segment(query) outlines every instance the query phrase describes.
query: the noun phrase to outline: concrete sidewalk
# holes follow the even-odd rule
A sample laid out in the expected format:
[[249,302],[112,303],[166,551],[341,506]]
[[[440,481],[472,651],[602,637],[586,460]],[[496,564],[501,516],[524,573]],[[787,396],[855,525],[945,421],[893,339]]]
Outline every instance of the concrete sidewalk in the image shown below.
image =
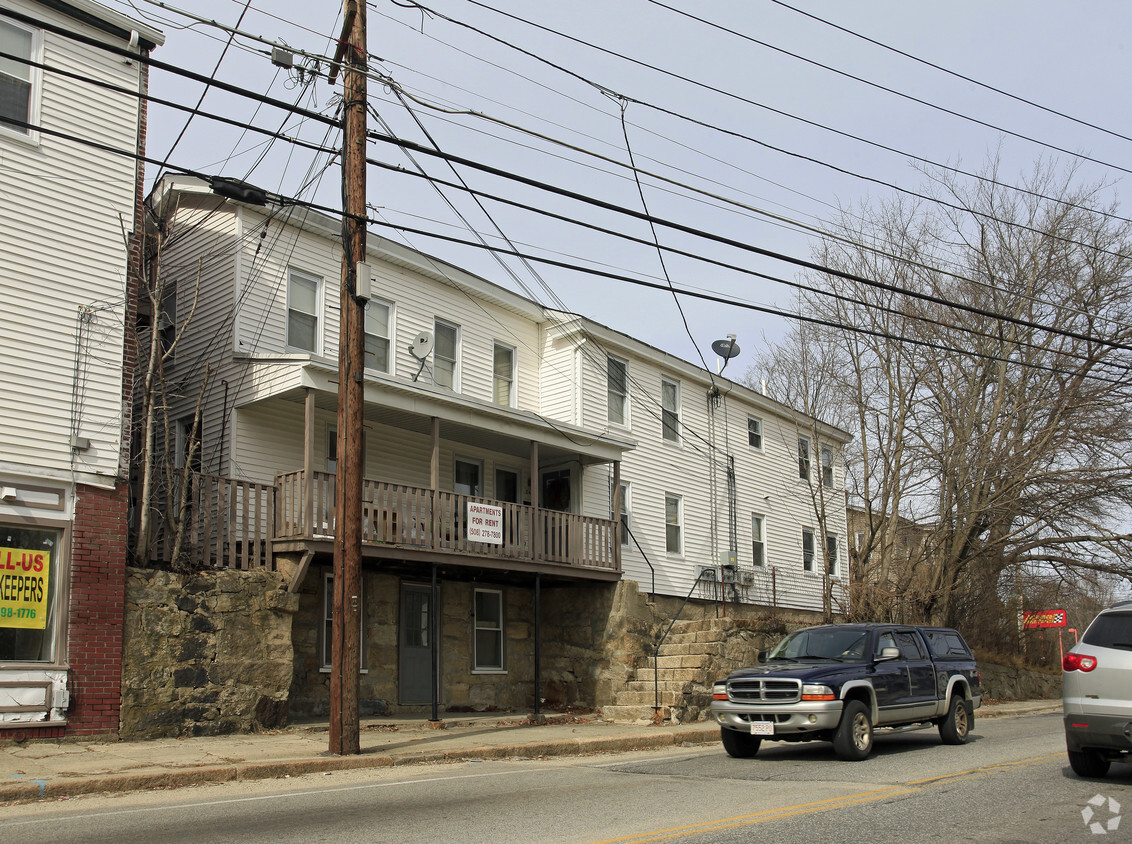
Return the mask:
[[[547,716],[545,723],[535,724],[522,715],[480,714],[465,716],[451,714],[437,725],[421,719],[363,718],[360,733],[361,754],[350,756],[330,755],[327,724],[298,725],[269,733],[139,741],[37,741],[0,745],[0,804],[55,799],[84,794],[144,790],[240,780],[261,779],[318,772],[471,759],[535,758],[709,744],[719,741],[718,727],[708,721],[679,725],[658,725],[602,721],[596,716]],[[1061,700],[989,703],[977,710],[975,719],[1061,712]]]

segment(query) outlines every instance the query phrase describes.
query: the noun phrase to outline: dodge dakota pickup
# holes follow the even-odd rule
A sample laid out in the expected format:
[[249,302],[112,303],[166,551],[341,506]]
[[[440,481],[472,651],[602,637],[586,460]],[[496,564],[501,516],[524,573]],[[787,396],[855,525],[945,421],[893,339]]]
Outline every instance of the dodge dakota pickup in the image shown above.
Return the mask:
[[723,746],[732,757],[754,757],[763,741],[831,741],[838,758],[863,761],[872,752],[874,728],[906,730],[937,726],[944,744],[966,743],[976,709],[981,705],[981,679],[974,656],[960,634],[953,629],[884,624],[843,624],[806,628],[788,635],[769,652],[759,652],[757,665],[741,669],[714,684],[711,713],[720,726]]

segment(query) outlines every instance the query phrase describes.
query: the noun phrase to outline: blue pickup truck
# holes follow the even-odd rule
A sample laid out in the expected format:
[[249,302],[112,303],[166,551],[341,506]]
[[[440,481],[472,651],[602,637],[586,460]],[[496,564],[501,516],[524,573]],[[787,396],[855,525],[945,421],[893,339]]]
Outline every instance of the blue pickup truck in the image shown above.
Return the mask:
[[863,761],[872,752],[874,729],[910,730],[936,726],[944,744],[964,744],[973,724],[974,710],[981,705],[981,678],[973,654],[961,635],[954,629],[885,624],[841,624],[805,628],[789,635],[768,652],[759,652],[759,664],[736,671],[713,685],[712,715],[720,725],[723,748],[733,757],[754,757],[763,741],[831,741],[838,758]]

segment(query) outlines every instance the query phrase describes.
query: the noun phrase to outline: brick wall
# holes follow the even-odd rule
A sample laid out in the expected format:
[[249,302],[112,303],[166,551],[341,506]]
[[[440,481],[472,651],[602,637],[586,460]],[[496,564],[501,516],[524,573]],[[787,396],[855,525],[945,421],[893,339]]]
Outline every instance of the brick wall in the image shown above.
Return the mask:
[[119,728],[121,693],[126,558],[127,502],[126,485],[120,482],[114,490],[78,486],[73,532],[67,657],[71,671],[70,684],[72,698],[67,734],[73,735],[116,734]]

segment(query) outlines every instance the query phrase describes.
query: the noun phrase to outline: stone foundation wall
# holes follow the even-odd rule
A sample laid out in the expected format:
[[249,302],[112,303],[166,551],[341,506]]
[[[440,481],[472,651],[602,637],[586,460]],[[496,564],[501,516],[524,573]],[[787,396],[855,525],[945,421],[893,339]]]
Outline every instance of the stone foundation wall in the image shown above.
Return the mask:
[[286,593],[283,576],[267,572],[223,570],[184,575],[163,571],[130,568],[127,572],[120,737],[127,738],[228,734],[282,726],[288,715],[288,694],[292,679],[291,621],[298,606],[298,596]]

